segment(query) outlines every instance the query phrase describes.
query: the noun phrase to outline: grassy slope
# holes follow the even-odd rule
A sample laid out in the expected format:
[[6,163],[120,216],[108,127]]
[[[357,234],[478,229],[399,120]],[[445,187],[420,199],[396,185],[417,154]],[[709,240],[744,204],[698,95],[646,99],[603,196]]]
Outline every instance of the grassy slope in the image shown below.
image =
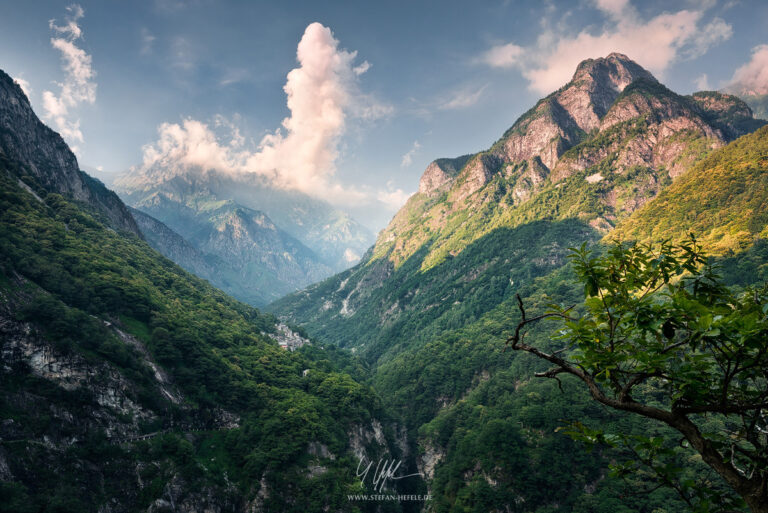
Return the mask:
[[610,239],[619,240],[633,239],[643,241],[670,239],[680,239],[692,231],[705,246],[715,253],[739,252],[750,246],[756,237],[766,238],[768,219],[768,126],[741,138],[703,160],[665,190],[658,197],[621,224],[610,235]]

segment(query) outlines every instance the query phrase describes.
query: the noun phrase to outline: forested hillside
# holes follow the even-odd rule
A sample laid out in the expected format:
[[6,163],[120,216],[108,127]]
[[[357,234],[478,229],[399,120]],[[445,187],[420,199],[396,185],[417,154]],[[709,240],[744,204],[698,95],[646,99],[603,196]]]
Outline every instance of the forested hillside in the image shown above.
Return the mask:
[[[346,355],[309,344],[291,352],[278,345],[287,328],[278,329],[275,318],[235,300],[161,256],[136,234],[135,223],[120,199],[108,192],[117,209],[107,210],[91,196],[74,194],[63,182],[65,170],[51,163],[33,170],[23,157],[35,152],[12,152],[0,151],[0,366],[0,511],[216,511],[359,511],[367,506],[347,501],[347,494],[363,489],[355,473],[360,457],[374,458],[383,453],[400,456],[403,436],[370,387],[361,383],[363,369]],[[42,137],[60,138],[29,115],[18,126],[28,123]],[[63,143],[54,147],[74,166],[77,161]],[[0,103],[5,126],[15,126],[6,103]],[[12,136],[16,148],[24,144],[24,129]],[[17,85],[15,102],[26,101]]]

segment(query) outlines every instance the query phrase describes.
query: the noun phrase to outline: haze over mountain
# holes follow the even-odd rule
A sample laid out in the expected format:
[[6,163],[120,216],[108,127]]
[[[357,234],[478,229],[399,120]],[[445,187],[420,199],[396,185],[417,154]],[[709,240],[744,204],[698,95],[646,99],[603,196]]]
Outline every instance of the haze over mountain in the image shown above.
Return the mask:
[[225,265],[219,274],[226,281],[214,281],[218,286],[242,300],[257,304],[264,304],[294,290],[320,280],[355,263],[373,240],[370,232],[346,214],[325,202],[295,191],[280,189],[261,176],[246,173],[236,174],[177,166],[154,168],[137,168],[114,180],[114,187],[128,204],[160,221],[178,233],[200,252],[216,258]]

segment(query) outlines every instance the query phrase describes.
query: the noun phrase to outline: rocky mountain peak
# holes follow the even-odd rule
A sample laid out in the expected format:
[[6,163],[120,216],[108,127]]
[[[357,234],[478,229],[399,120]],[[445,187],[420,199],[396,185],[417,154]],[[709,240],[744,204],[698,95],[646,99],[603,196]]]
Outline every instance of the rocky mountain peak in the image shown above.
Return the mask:
[[573,77],[571,83],[577,83],[584,80],[602,87],[620,92],[628,85],[636,80],[641,79],[656,81],[655,77],[641,66],[623,54],[614,52],[603,58],[591,59],[584,60],[578,65]]
[[460,170],[466,163],[469,156],[464,156],[453,159],[447,158],[437,159],[429,164],[421,177],[419,185],[419,193],[426,194],[432,194],[444,190],[446,185],[450,184],[453,179],[457,176]]
[[638,80],[656,81],[655,77],[649,72],[623,54],[611,53],[606,58],[589,59],[581,62],[578,66],[571,81],[562,89],[555,94],[557,102],[565,109],[581,130],[588,132],[598,127],[602,118],[608,111],[621,92],[629,85]]
[[0,69],[0,153],[25,165],[28,173],[32,176],[46,189],[68,195],[79,200],[86,200],[87,192],[83,182],[79,175],[79,169],[76,157],[67,146],[61,136],[40,122],[31,107],[28,99],[18,84]]
[[[620,169],[633,165],[655,166],[668,157],[667,152],[683,151],[680,144],[672,144],[674,151],[661,144],[659,151],[665,156],[655,155],[657,142],[682,132],[711,139],[707,146],[715,147],[755,129],[763,123],[754,120],[748,106],[733,96],[711,93],[701,93],[687,98],[677,95],[660,84],[651,73],[622,53],[612,53],[605,57],[584,60],[577,67],[571,81],[539,102],[519,118],[509,130],[480,158],[469,158],[461,162],[439,159],[430,164],[421,178],[419,192],[431,196],[452,189],[458,190],[451,199],[462,199],[481,189],[496,174],[510,164],[512,169],[523,169],[517,164],[536,162],[536,180],[556,171],[554,178],[558,179],[603,160],[608,155],[597,152],[589,158],[569,158],[565,165],[560,161],[566,152],[621,123],[648,116],[647,136],[639,139],[646,147],[634,153],[643,159],[623,162]],[[691,162],[676,161],[673,176],[682,173]],[[603,144],[606,153],[617,149]],[[520,197],[528,197],[528,192]]]

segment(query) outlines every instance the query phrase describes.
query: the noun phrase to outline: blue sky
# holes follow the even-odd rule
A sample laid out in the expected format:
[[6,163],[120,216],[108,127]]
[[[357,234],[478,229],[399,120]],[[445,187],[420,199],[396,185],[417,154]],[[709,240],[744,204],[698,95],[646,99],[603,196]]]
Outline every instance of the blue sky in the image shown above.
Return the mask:
[[[666,1],[587,0],[566,2],[352,1],[217,2],[206,0],[89,1],[69,2],[0,2],[0,68],[25,84],[37,112],[75,147],[82,166],[111,172],[171,160],[242,169],[260,165],[280,186],[297,188],[346,208],[373,228],[379,230],[417,184],[422,171],[432,159],[484,150],[539,98],[566,82],[581,58],[603,56],[615,50],[626,53],[679,93],[721,88],[736,80],[757,91],[762,91],[768,59],[768,3],[759,1]],[[303,61],[297,61],[297,46],[303,41]],[[310,99],[323,98],[322,112]]]

